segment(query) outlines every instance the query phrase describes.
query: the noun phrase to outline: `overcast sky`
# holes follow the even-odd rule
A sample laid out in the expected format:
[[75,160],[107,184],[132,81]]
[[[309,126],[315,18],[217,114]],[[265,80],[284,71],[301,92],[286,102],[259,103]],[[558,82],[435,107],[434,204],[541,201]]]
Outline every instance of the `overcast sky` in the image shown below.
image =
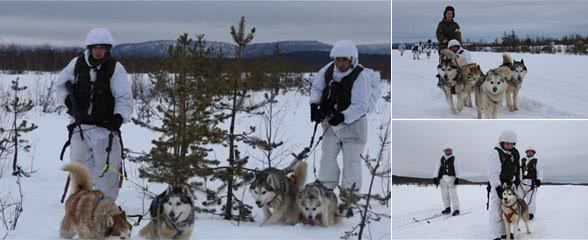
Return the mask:
[[442,19],[443,11],[448,4],[455,7],[456,20],[460,26],[465,39],[478,40],[483,39],[493,41],[497,36],[501,36],[504,31],[514,30],[524,36],[551,36],[558,37],[571,33],[577,33],[588,36],[588,1],[582,0],[570,1],[563,0],[535,1],[451,1],[393,0],[392,20],[393,42],[410,42],[431,39],[436,41],[435,33],[437,25]]
[[242,1],[234,2],[200,2],[0,2],[0,43],[40,44],[76,46],[82,45],[86,34],[92,27],[106,27],[111,30],[117,43],[176,39],[180,33],[205,33],[208,40],[223,41],[230,42],[229,27],[236,24],[241,16],[245,16],[250,25],[258,28],[254,42],[270,42],[282,40],[318,40],[329,44],[340,39],[350,39],[357,43],[390,43],[390,1],[373,1],[319,2],[315,1],[277,2]]
[[517,147],[522,155],[527,145],[533,145],[537,150],[537,156],[544,166],[545,180],[549,181],[574,182],[588,183],[588,153],[586,146],[588,139],[588,121],[561,121],[557,120],[545,121],[513,120],[500,120],[484,121],[480,120],[460,121],[401,121],[395,120],[392,127],[392,166],[393,174],[398,175],[432,178],[435,161],[439,160],[442,155],[443,144],[453,145],[456,161],[461,161],[465,178],[476,180],[486,180],[487,161],[497,142],[498,137],[502,131],[507,129],[515,131],[518,135]]

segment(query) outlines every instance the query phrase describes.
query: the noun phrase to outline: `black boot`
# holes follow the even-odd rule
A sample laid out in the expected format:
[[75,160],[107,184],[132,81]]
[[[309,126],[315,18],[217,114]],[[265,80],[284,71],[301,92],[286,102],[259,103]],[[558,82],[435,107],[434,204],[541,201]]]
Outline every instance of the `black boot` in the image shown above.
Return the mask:
[[529,220],[533,220],[534,216],[534,214],[529,214]]
[[449,214],[451,211],[450,207],[448,207],[440,213],[444,214]]
[[452,214],[452,216],[456,216],[460,214],[460,211],[459,210],[455,210]]
[[[510,235],[511,239],[514,239],[514,235],[512,232]],[[502,235],[501,238],[502,239],[506,239],[506,235]]]

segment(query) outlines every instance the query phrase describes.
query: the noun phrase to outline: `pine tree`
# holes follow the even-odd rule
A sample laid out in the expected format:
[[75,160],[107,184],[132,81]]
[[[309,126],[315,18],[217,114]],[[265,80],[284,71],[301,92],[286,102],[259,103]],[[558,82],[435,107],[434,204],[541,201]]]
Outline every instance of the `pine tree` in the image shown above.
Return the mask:
[[242,198],[235,192],[254,178],[254,171],[245,167],[249,160],[249,156],[242,156],[237,147],[238,142],[246,142],[255,131],[255,127],[251,126],[247,129],[243,130],[239,133],[236,127],[236,120],[242,114],[261,114],[260,109],[266,104],[274,99],[267,99],[257,100],[253,99],[250,93],[251,87],[250,83],[251,72],[246,72],[242,64],[242,57],[246,48],[254,38],[255,28],[247,31],[245,18],[241,17],[240,21],[237,27],[231,25],[230,32],[233,40],[236,44],[236,54],[232,71],[228,71],[227,75],[229,82],[226,86],[224,98],[216,98],[215,107],[220,113],[216,115],[220,120],[229,121],[229,127],[225,137],[228,148],[228,166],[218,167],[215,176],[222,181],[223,185],[217,189],[217,197],[226,199],[225,203],[222,207],[224,219],[228,220],[247,221],[254,221],[251,215],[252,207],[244,203]]
[[[220,78],[220,58],[213,53],[213,49],[205,47],[204,35],[198,35],[196,42],[186,34],[181,34],[174,45],[170,46],[168,50],[169,57],[163,61],[160,70],[149,74],[153,95],[158,97],[151,118],[146,120],[132,119],[135,123],[161,134],[158,139],[151,141],[154,145],[150,151],[141,161],[147,165],[140,168],[140,177],[146,177],[149,181],[166,183],[176,186],[188,183],[197,190],[208,193],[213,190],[207,189],[205,183],[213,172],[212,167],[217,166],[219,162],[208,158],[209,150],[206,145],[222,143],[224,133],[218,126],[219,122],[214,116],[211,108],[211,104],[215,95],[213,83]],[[201,211],[214,213],[214,209],[197,207],[197,211]]]
[[9,146],[13,148],[13,167],[12,176],[30,176],[30,173],[23,170],[21,166],[18,165],[18,154],[20,150],[24,150],[26,153],[30,151],[31,146],[26,139],[21,138],[22,134],[31,132],[39,126],[22,119],[27,112],[33,109],[34,105],[32,99],[20,98],[19,93],[26,90],[28,86],[21,86],[18,77],[15,81],[13,79],[11,88],[13,92],[13,97],[11,101],[4,104],[5,111],[12,114],[13,118],[11,129],[6,129],[0,128],[0,134],[4,135],[4,133],[8,132],[8,134],[4,139],[0,140],[0,146],[5,147]]

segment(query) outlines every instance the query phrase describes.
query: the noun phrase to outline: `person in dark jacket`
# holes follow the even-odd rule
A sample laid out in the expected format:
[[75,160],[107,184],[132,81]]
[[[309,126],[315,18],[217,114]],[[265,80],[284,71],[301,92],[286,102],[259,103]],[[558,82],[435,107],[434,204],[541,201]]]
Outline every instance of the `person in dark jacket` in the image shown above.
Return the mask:
[[444,11],[443,20],[439,22],[437,27],[436,32],[437,39],[439,43],[439,50],[447,48],[448,42],[453,39],[455,39],[461,43],[462,41],[462,35],[459,24],[454,21],[455,15],[455,9],[451,6],[447,6]]

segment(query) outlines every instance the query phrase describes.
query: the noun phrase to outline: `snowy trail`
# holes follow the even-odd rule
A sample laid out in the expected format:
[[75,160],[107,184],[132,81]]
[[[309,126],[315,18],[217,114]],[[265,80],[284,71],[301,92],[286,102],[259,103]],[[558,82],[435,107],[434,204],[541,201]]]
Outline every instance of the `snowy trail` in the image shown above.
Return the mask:
[[[432,187],[419,187],[412,185],[394,185],[392,191],[392,239],[399,239],[488,239],[488,212],[486,208],[486,186],[457,186],[462,214],[471,210],[469,214],[449,218],[441,217],[426,221],[414,223],[413,217],[417,218],[431,216],[443,210],[440,191]],[[541,186],[537,194],[537,209],[536,218],[530,222],[531,233],[529,239],[544,239],[548,238],[567,239],[588,239],[588,229],[585,227],[588,223],[585,215],[588,211],[585,200],[588,195],[588,187],[563,185],[565,186]]]
[[[588,74],[588,62],[588,56],[560,55],[544,55],[511,53],[512,58],[518,60],[523,58],[528,69],[528,73],[519,95],[519,111],[510,113],[504,103],[500,110],[498,118],[508,118],[512,119],[529,118],[588,118],[588,82],[584,81]],[[435,76],[438,62],[438,54],[433,54],[429,60],[421,55],[421,60],[413,60],[411,52],[405,52],[405,56],[400,56],[399,51],[393,50],[393,90],[392,95],[393,109],[392,113],[394,118],[458,118],[469,119],[476,118],[476,108],[465,108],[462,112],[455,115],[451,113],[442,91],[436,87],[437,80]],[[479,64],[484,72],[497,67],[502,63],[502,53],[471,52],[473,61]]]

